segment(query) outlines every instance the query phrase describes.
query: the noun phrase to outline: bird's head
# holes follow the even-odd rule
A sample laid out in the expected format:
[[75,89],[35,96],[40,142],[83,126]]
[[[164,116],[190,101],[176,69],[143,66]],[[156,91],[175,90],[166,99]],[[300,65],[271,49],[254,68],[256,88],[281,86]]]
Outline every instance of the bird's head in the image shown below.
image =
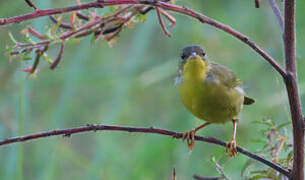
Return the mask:
[[200,45],[191,45],[184,48],[183,48],[179,65],[179,70],[181,73],[186,71],[190,71],[194,72],[199,71],[204,71],[206,70],[208,66],[207,59],[206,55],[203,49]]

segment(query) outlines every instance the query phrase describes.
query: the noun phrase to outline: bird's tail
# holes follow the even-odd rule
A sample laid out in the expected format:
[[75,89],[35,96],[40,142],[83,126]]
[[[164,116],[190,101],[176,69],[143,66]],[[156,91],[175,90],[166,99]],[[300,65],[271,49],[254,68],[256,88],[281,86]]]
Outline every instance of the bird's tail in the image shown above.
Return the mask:
[[256,102],[255,101],[255,100],[249,97],[245,96],[244,97],[244,105],[250,105]]

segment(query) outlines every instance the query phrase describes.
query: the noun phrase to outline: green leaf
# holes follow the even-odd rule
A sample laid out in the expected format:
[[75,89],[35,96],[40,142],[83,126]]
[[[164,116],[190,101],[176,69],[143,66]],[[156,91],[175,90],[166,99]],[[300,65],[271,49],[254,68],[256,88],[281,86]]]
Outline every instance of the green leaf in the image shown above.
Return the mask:
[[251,174],[266,174],[269,172],[266,170],[258,170],[249,172]]
[[30,38],[30,37],[28,33],[26,33],[24,37],[24,42],[28,43],[33,44],[36,42],[34,41]]
[[277,125],[275,129],[278,130],[282,128],[291,124],[291,122],[287,121],[289,122],[285,122],[281,124]]
[[23,59],[21,60],[27,61],[33,59],[27,55],[21,55],[19,56]]
[[8,32],[10,38],[16,45],[18,43],[14,37],[13,36],[11,32]]
[[66,42],[70,44],[76,44],[80,42],[80,39],[73,38],[69,38]]
[[93,33],[90,40],[90,44],[93,45],[95,44],[96,35]]
[[137,22],[145,22],[147,18],[147,16],[142,14],[137,14],[134,19],[136,23]]
[[264,179],[267,177],[264,175],[256,175],[252,177],[248,180],[255,180]]
[[267,143],[267,140],[265,139],[252,139],[251,142],[256,143],[265,143],[263,144]]
[[47,53],[43,53],[42,57],[50,64],[54,63],[53,62],[51,58]]

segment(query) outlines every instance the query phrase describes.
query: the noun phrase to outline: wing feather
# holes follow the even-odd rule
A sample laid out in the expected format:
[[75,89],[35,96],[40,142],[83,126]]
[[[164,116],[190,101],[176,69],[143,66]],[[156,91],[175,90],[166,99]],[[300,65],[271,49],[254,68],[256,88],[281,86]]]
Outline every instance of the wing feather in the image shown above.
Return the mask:
[[242,84],[241,82],[235,75],[232,71],[225,67],[221,65],[213,63],[210,63],[211,68],[210,69],[208,72],[208,76],[211,75],[215,77],[215,78],[223,83],[224,83],[224,85],[230,88],[233,88],[241,85]]

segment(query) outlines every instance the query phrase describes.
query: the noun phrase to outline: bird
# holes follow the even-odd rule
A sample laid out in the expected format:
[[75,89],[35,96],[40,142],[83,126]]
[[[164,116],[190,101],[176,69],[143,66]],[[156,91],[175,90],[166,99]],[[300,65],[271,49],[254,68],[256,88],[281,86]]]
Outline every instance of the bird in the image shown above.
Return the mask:
[[215,63],[209,60],[203,48],[199,45],[190,45],[185,47],[182,51],[178,69],[178,74],[174,83],[179,87],[179,93],[183,104],[192,114],[201,120],[206,122],[200,126],[199,126],[194,129],[183,134],[183,139],[187,141],[188,146],[192,152],[194,145],[194,136],[197,131],[210,124],[219,124],[229,122],[233,122],[233,133],[232,138],[226,145],[226,151],[230,157],[237,155],[236,135],[237,125],[239,121],[239,115],[244,105],[254,104],[255,100],[247,96],[242,86],[242,83],[231,70],[224,66]]

